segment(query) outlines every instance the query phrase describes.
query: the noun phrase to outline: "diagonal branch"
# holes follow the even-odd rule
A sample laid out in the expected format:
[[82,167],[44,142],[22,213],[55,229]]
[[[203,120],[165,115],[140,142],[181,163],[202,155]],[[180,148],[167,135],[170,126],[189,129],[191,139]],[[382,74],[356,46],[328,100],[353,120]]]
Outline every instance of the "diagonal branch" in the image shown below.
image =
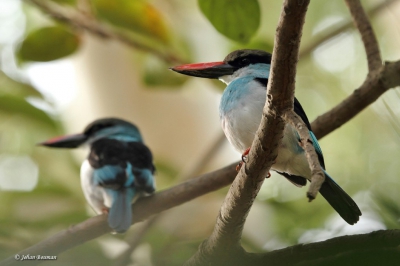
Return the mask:
[[240,243],[244,223],[256,196],[270,168],[277,156],[278,148],[282,137],[285,124],[282,115],[293,107],[296,68],[301,34],[309,1],[286,0],[283,5],[280,20],[278,24],[272,60],[272,66],[267,89],[267,100],[263,112],[263,116],[250,150],[248,162],[242,167],[232,185],[223,203],[212,234],[199,248],[196,253],[185,265],[227,265],[231,258],[232,251],[238,254],[244,253]]
[[367,77],[363,84],[344,100],[339,104],[329,111],[321,115],[311,124],[313,131],[318,139],[320,139],[341,126],[350,120],[375,101],[384,93],[388,90],[397,86],[400,86],[400,60],[395,62],[385,62],[385,65],[376,73],[367,76]]
[[[148,197],[140,198],[132,207],[134,216],[133,223],[144,220],[153,215],[177,206],[205,194],[223,187],[231,183],[236,174],[235,167],[237,163],[234,163],[218,170],[191,179],[181,184],[169,189],[157,193]],[[112,231],[107,224],[107,218],[104,214],[88,219],[82,223],[72,226],[68,229],[62,231],[22,251],[18,252],[19,255],[35,254],[48,255],[56,255],[71,248],[96,238]],[[12,256],[1,262],[0,265],[15,265],[19,263]],[[41,262],[35,259],[30,265],[35,265]]]
[[35,0],[24,0],[31,3],[41,9],[41,10],[55,19],[59,21],[70,25],[87,31],[92,34],[97,36],[103,38],[111,39],[119,41],[135,49],[141,50],[152,54],[158,57],[164,61],[168,63],[183,63],[183,60],[172,54],[164,53],[156,49],[134,40],[124,35],[111,30],[107,27],[99,22],[93,19],[86,17],[84,13],[77,12],[70,9],[63,8],[49,1]]
[[345,0],[346,4],[347,4],[353,18],[355,24],[361,35],[365,50],[366,50],[369,72],[371,72],[380,69],[382,65],[382,61],[381,57],[378,43],[370,22],[361,4],[360,0]]

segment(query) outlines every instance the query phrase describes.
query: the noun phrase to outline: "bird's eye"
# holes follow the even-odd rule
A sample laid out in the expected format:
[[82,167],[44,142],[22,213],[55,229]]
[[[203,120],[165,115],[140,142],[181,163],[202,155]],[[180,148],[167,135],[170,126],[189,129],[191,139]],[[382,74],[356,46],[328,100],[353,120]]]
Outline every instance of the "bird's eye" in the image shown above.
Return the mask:
[[249,65],[250,64],[250,60],[247,58],[243,58],[240,62],[240,63],[242,66]]

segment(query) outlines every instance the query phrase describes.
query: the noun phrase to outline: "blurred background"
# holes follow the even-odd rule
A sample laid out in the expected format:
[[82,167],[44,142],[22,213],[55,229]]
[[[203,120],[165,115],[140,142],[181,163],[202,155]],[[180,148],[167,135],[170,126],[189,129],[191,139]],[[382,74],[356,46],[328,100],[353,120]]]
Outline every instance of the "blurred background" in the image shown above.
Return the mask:
[[[163,190],[199,174],[218,169],[241,158],[223,137],[219,122],[218,105],[224,86],[221,82],[181,76],[167,69],[175,65],[193,62],[221,61],[230,51],[243,48],[256,48],[271,51],[282,0],[249,1],[259,9],[260,19],[247,35],[229,36],[207,19],[207,10],[195,0],[108,1],[104,0],[46,0],[41,2],[69,12],[83,14],[86,20],[101,24],[108,30],[171,57],[164,60],[154,53],[134,48],[120,41],[96,36],[76,26],[71,27],[54,21],[30,1],[0,0],[0,260],[1,260],[95,214],[86,203],[80,187],[79,168],[88,150],[72,151],[46,149],[35,144],[54,136],[82,131],[87,124],[101,117],[120,117],[135,123],[141,130],[146,143],[153,152],[157,169],[157,190]],[[381,229],[398,228],[400,219],[400,163],[400,92],[398,88],[389,91],[355,118],[320,141],[328,171],[359,205],[364,215],[355,226],[347,225],[321,196],[309,204],[305,196],[306,188],[299,189],[277,174],[265,181],[244,228],[243,243],[247,251],[258,252],[276,249],[299,243],[319,241],[341,235],[365,233]],[[302,41],[302,52],[298,66],[296,94],[311,121],[340,102],[364,81],[367,72],[365,53],[359,34],[351,26],[323,42],[318,41],[352,20],[343,1],[312,1],[308,11]],[[223,188],[161,214],[147,230],[145,235],[131,256],[131,265],[180,265],[196,251],[198,246],[211,232],[227,189]],[[56,261],[47,264],[68,265],[82,265],[89,262],[99,265],[111,265],[128,246],[127,241],[143,230],[144,223],[134,225],[125,235],[106,235],[61,254]],[[369,12],[384,60],[400,60],[400,1],[364,0],[364,7]],[[219,9],[220,17],[225,16],[224,9]],[[317,42],[314,48],[306,49]]]

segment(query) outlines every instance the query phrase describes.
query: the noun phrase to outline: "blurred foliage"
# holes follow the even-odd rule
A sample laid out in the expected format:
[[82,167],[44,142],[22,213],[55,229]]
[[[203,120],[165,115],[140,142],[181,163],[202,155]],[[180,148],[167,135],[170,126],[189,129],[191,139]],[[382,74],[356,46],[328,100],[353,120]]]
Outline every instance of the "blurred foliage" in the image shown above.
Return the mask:
[[29,97],[29,96],[42,98],[42,94],[39,92],[32,86],[28,84],[19,82],[14,80],[6,75],[4,72],[0,71],[0,95],[15,96],[20,98]]
[[58,25],[56,26],[40,28],[28,34],[22,43],[17,53],[18,58],[22,61],[36,61],[43,62],[55,60],[69,55],[77,50],[80,44],[80,37],[69,30],[69,29],[64,26]]
[[[372,212],[375,223],[387,228],[398,228],[400,219],[398,174],[400,170],[397,160],[400,156],[399,98],[389,92],[384,103],[380,100],[338,130],[321,140],[328,171],[335,179],[357,202],[365,215],[358,225],[351,227],[337,220],[337,215],[321,196],[309,204],[305,197],[306,188],[297,188],[277,174],[266,180],[246,223],[243,238],[244,246],[250,251],[270,250],[297,243],[301,237],[312,229],[319,230],[328,238],[347,233],[357,233],[368,227],[364,222]],[[88,209],[81,191],[79,177],[79,164],[69,151],[47,150],[34,146],[38,142],[65,133],[58,116],[30,103],[32,98],[52,106],[52,102],[28,82],[19,80],[11,71],[0,72],[0,170],[4,167],[3,158],[14,156],[28,156],[39,168],[39,179],[33,191],[0,191],[0,259],[9,256],[91,216],[93,212]],[[281,1],[225,1],[183,1],[178,0],[128,1],[87,0],[92,4],[97,19],[114,25],[113,30],[123,30],[146,36],[156,45],[168,49],[171,42],[175,42],[180,54],[195,55],[201,61],[210,54],[221,53],[215,61],[221,60],[227,53],[235,49],[250,48],[272,51],[275,28],[281,8]],[[367,71],[365,56],[358,33],[352,29],[323,44],[299,61],[296,88],[296,93],[311,121],[338,103],[360,85]],[[200,243],[210,234],[221,204],[228,187],[168,211],[149,231],[133,255],[138,265],[180,265],[194,253]],[[24,6],[26,31],[26,37],[21,40],[16,52],[22,62],[55,60],[72,54],[85,44],[75,30],[32,15],[33,6]],[[337,23],[351,19],[343,1],[313,1],[310,6],[304,30],[302,44],[309,44],[322,32],[336,27]],[[125,236],[107,235],[61,254],[57,263],[68,265],[111,265],[112,259],[124,250],[101,245],[111,239],[125,244]],[[132,60],[146,88],[158,86],[171,90],[171,94],[184,87],[195,79],[175,74],[167,69],[168,65],[150,54]],[[383,58],[400,59],[398,42],[394,37],[400,26],[374,18],[373,25],[382,48]],[[168,188],[179,182],[180,169],[166,160],[158,159],[156,154],[157,184],[159,189]],[[205,35],[205,31],[215,32],[205,18],[223,35],[237,42],[227,40],[219,35]],[[4,56],[11,51],[1,42],[2,70],[6,67]],[[76,0],[52,0],[56,3],[69,5],[75,9]],[[209,86],[220,91],[226,86],[208,81]],[[368,10],[377,1],[362,1]],[[137,227],[133,226],[126,237],[136,232]],[[0,17],[0,25],[5,24],[4,17]],[[172,37],[170,24],[176,34]],[[190,118],[185,117],[185,128]]]
[[129,0],[119,0],[115,1],[103,0],[93,0],[93,5],[99,17],[115,25],[129,30],[147,35],[165,43],[168,43],[169,35],[162,15],[155,7],[144,0],[137,0],[133,1]]
[[172,71],[167,70],[170,66],[163,62],[153,56],[149,56],[143,63],[144,65],[144,73],[142,76],[143,81],[147,86],[152,87],[158,87],[162,86],[163,87],[174,88],[179,89],[179,86],[183,84],[188,78],[183,75],[177,75]]
[[389,184],[383,188],[381,188],[373,194],[373,199],[377,205],[374,205],[376,211],[380,213],[384,223],[390,229],[398,229],[400,220],[400,210],[399,203],[400,197],[398,192],[400,188],[400,184],[394,183],[396,184]]
[[260,8],[257,0],[247,0],[245,5],[242,0],[198,0],[199,7],[203,13],[220,33],[233,40],[243,43],[247,43],[257,30],[259,28],[260,20]]
[[74,5],[76,4],[77,0],[50,0],[52,1],[59,4]]

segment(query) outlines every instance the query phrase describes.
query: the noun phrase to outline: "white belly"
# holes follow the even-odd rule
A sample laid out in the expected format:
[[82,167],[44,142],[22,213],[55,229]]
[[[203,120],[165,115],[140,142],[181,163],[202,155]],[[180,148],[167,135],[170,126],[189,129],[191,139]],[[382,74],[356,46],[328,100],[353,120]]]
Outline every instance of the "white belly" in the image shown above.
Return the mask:
[[103,188],[93,183],[93,169],[89,163],[86,159],[82,164],[80,173],[81,177],[81,185],[86,199],[89,204],[96,212],[96,213],[101,214],[103,209],[111,207],[111,199],[110,197]]
[[[232,110],[224,116],[221,116],[221,124],[226,136],[229,141],[238,152],[243,153],[247,148],[251,147],[255,134],[259,126],[261,120],[263,105],[261,106],[252,105],[251,107],[242,106],[242,108],[236,108]],[[284,136],[280,144],[277,157],[273,166],[272,164],[272,170],[288,173],[288,174],[301,176],[309,179],[311,174],[306,157],[303,150],[299,147],[297,137],[294,129],[290,125],[286,125],[284,131]]]
[[284,172],[293,175],[301,176],[310,179],[311,177],[311,172],[309,167],[308,162],[303,149],[299,146],[297,137],[295,129],[291,125],[286,125],[284,131],[284,136],[280,144],[277,157],[275,161],[271,168],[279,172]]

